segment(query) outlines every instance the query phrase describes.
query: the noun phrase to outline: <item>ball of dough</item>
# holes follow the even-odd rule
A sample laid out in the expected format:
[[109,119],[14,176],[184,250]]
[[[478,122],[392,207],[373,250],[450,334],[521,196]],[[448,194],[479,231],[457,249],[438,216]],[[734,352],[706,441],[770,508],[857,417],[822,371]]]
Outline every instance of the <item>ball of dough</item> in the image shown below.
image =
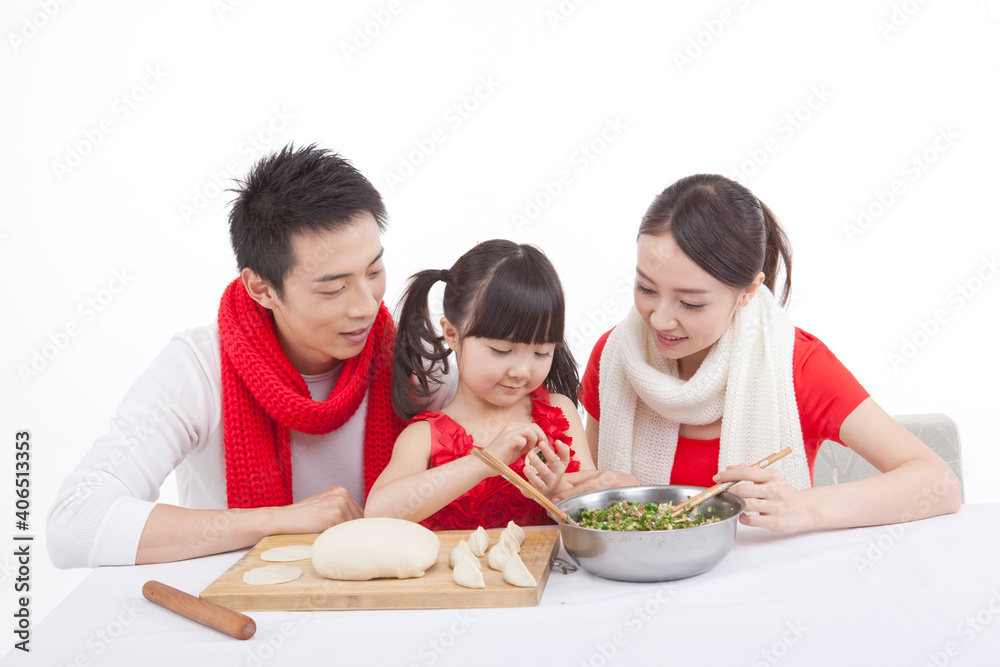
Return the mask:
[[438,535],[414,522],[392,518],[364,518],[350,521],[333,526],[320,535],[313,544],[312,563],[318,574],[329,579],[346,580],[368,580],[378,578],[409,578],[422,576],[437,560],[440,544]]

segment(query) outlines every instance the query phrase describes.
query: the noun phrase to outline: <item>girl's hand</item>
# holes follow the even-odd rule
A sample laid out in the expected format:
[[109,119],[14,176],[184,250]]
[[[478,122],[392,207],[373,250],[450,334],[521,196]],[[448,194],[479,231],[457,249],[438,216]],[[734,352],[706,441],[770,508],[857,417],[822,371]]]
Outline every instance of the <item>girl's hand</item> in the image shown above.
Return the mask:
[[[532,423],[527,424],[512,424],[503,429],[484,449],[488,451],[509,466],[527,452],[542,443],[546,443],[546,437],[539,425]],[[497,474],[490,469],[493,475]]]
[[[556,452],[545,442],[541,443],[527,455],[524,470],[524,476],[534,487],[549,497],[555,492],[571,459],[570,447],[561,441],[556,441]],[[538,454],[539,450],[544,457],[544,463]]]
[[808,502],[808,493],[794,488],[784,478],[780,471],[770,468],[763,469],[751,466],[728,466],[726,470],[714,476],[714,482],[744,481],[753,483],[737,484],[730,488],[729,492],[744,499],[746,503],[746,511],[760,513],[754,515],[742,514],[739,521],[745,525],[762,527],[780,533],[793,533],[811,529],[813,525],[813,514]]

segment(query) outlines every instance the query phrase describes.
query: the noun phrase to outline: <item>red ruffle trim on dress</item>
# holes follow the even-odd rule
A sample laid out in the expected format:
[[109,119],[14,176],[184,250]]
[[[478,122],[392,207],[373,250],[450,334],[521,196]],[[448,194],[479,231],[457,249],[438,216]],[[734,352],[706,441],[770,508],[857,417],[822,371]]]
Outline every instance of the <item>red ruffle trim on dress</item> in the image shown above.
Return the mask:
[[[501,477],[493,476],[481,482],[454,501],[420,523],[431,530],[472,530],[481,525],[486,528],[504,527],[511,520],[522,526],[552,524],[545,510],[535,502],[523,496],[519,490]],[[413,421],[428,421],[432,430],[432,451],[430,465],[436,467],[468,455],[473,447],[473,438],[457,423],[441,412],[425,412],[416,416]],[[551,441],[558,439],[571,446],[572,437],[565,435],[570,425],[561,409],[548,403],[549,393],[543,386],[531,393],[532,417]],[[524,457],[509,466],[523,478]],[[579,462],[574,459],[569,464],[567,472],[579,471]]]

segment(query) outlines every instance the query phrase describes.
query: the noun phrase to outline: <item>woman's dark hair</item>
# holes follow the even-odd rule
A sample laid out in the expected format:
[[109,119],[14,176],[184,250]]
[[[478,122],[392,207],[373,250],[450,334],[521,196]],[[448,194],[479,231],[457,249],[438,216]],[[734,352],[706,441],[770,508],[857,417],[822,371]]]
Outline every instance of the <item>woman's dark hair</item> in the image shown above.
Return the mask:
[[560,281],[552,264],[538,248],[505,240],[491,240],[479,244],[467,252],[448,270],[424,270],[413,275],[403,295],[394,355],[393,403],[398,415],[408,420],[425,408],[442,371],[447,373],[449,349],[432,322],[428,301],[430,289],[439,280],[444,280],[443,312],[445,316],[459,331],[460,338],[477,337],[529,344],[555,343],[552,366],[543,384],[552,392],[566,395],[576,404],[579,381],[576,364],[564,339],[564,321],[565,301]]
[[773,293],[781,259],[785,268],[785,280],[780,300],[782,305],[786,304],[791,288],[792,257],[787,237],[771,210],[745,187],[720,175],[696,174],[676,181],[656,197],[645,213],[638,234],[656,236],[670,233],[682,251],[707,273],[728,286],[738,289],[746,289],[761,270],[765,275],[764,283]]
[[376,219],[380,232],[385,230],[386,212],[380,194],[364,176],[347,160],[334,152],[312,145],[296,149],[292,143],[256,162],[244,180],[238,181],[229,215],[230,235],[239,270],[248,267],[274,288],[278,297],[283,298],[284,279],[294,267],[292,240],[296,234],[325,231],[337,231],[355,223],[358,215],[368,212]]

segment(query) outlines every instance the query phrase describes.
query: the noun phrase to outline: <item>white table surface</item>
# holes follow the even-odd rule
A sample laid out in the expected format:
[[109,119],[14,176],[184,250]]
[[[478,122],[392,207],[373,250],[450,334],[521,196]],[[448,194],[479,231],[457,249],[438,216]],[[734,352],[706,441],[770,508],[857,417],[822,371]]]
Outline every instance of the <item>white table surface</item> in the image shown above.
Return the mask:
[[214,665],[260,667],[278,665],[520,665],[574,666],[693,664],[734,665],[1000,665],[1000,504],[965,505],[958,514],[894,526],[851,529],[786,536],[740,526],[734,551],[712,571],[686,580],[661,584],[634,584],[602,580],[581,570],[565,575],[554,569],[538,607],[499,609],[320,612],[248,612],[257,624],[257,634],[249,641],[235,640],[148,603],[140,594],[144,581],[155,579],[195,595],[232,565],[244,551],[170,564],[96,569],[33,630],[30,655],[14,650],[0,664],[60,666],[115,665]]

